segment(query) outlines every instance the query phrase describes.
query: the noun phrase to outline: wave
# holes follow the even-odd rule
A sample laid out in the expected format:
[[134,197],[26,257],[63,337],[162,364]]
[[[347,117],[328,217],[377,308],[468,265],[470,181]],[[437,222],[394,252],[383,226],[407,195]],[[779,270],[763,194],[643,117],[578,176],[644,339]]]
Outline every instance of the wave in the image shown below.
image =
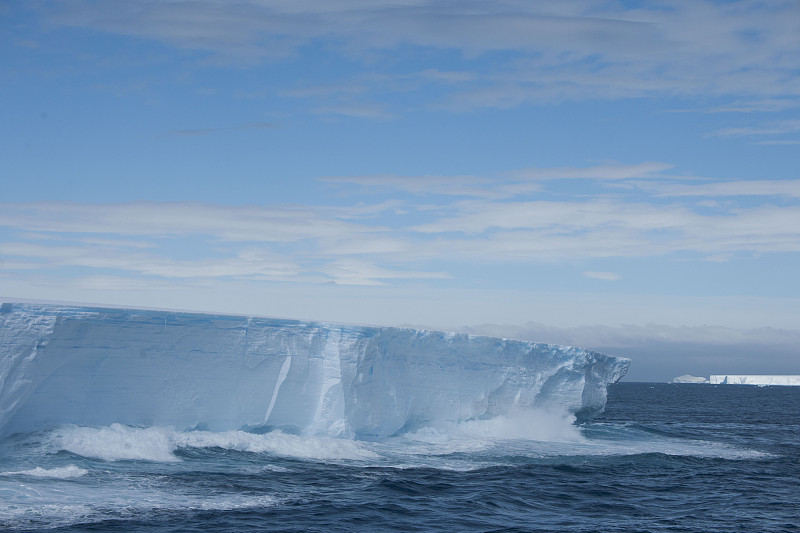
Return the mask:
[[579,442],[585,440],[575,422],[575,416],[569,412],[555,409],[518,408],[511,410],[508,414],[486,419],[469,420],[460,422],[443,424],[438,427],[429,427],[423,428],[409,435],[412,439],[436,442],[471,439],[496,441],[503,440],[520,440],[554,442]]
[[58,467],[50,469],[46,469],[38,466],[34,469],[19,471],[0,472],[0,476],[28,476],[42,478],[67,479],[80,477],[88,473],[88,470],[73,465],[69,465],[64,467]]
[[691,469],[698,459],[763,460],[773,455],[721,442],[703,441],[652,431],[639,424],[609,423],[575,424],[572,415],[547,410],[519,410],[493,419],[468,421],[418,429],[377,442],[289,434],[280,431],[258,434],[241,431],[182,431],[166,427],[137,427],[115,424],[100,427],[64,426],[48,431],[15,436],[0,442],[0,461],[6,464],[40,465],[0,473],[0,529],[32,529],[66,527],[75,524],[96,524],[105,520],[162,519],[158,516],[280,507],[314,495],[294,492],[298,475],[303,483],[331,474],[330,463],[344,465],[337,475],[346,478],[369,476],[383,478],[407,470],[471,472],[499,467],[503,473],[531,465],[554,465],[558,468],[596,464],[602,471],[619,467],[657,470],[661,464],[687,463]]
[[175,454],[179,449],[202,448],[216,448],[240,452],[263,453],[302,459],[318,460],[373,459],[378,456],[355,441],[325,437],[303,437],[278,431],[262,434],[256,434],[243,431],[212,432],[206,431],[177,431],[171,428],[159,427],[142,428],[113,424],[107,427],[93,427],[65,426],[52,432],[47,439],[49,447],[70,452],[83,457],[100,459],[108,461],[131,460],[141,460],[159,462],[176,462],[181,460]]
[[94,524],[108,520],[126,520],[134,517],[151,516],[156,513],[226,511],[270,508],[280,504],[280,499],[270,495],[249,495],[241,494],[203,495],[179,492],[167,487],[147,487],[140,483],[127,486],[93,487],[76,491],[73,486],[69,492],[54,487],[33,491],[16,488],[4,490],[5,502],[0,505],[0,529],[34,529],[68,527],[75,524]]
[[329,462],[353,461],[372,465],[405,468],[420,466],[462,470],[506,463],[511,457],[532,459],[583,456],[630,456],[650,454],[727,459],[750,459],[769,458],[770,454],[719,442],[691,439],[649,431],[644,427],[613,424],[575,425],[573,415],[563,412],[540,409],[519,409],[508,414],[485,420],[473,420],[421,428],[378,442],[338,438],[289,434],[279,430],[261,434],[242,431],[211,432],[198,430],[180,431],[165,427],[135,427],[118,424],[102,427],[65,426],[52,431],[44,437],[45,447],[52,452],[66,451],[82,457],[107,461],[144,461],[170,463],[183,461],[182,454],[191,450],[255,453],[293,459]]

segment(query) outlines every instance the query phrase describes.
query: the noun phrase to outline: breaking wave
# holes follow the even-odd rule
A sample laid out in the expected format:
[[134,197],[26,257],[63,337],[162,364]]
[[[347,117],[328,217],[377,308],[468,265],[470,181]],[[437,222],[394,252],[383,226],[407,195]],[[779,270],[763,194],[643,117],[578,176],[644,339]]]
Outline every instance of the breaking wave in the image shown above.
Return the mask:
[[[68,452],[84,458],[113,462],[119,461],[180,462],[183,455],[194,450],[209,453],[239,452],[319,462],[356,462],[384,466],[410,467],[425,466],[448,469],[465,470],[506,463],[512,457],[538,458],[580,456],[628,456],[645,454],[730,459],[756,459],[769,454],[721,443],[656,434],[643,428],[600,424],[576,425],[570,413],[540,409],[519,409],[508,414],[485,420],[472,420],[422,428],[378,442],[292,434],[277,430],[265,433],[252,433],[240,430],[219,432],[197,430],[181,431],[166,427],[135,427],[118,424],[101,427],[64,426],[44,434],[42,447],[49,453]],[[15,474],[73,477],[85,474],[86,470],[73,466],[49,470],[40,468]]]

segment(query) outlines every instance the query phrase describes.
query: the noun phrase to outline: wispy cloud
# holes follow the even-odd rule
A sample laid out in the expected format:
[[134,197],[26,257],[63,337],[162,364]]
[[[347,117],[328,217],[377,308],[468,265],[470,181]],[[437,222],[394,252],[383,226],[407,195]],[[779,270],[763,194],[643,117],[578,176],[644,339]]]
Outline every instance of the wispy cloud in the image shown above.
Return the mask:
[[[452,84],[452,90],[438,105],[455,109],[513,106],[528,102],[579,99],[640,97],[654,95],[726,95],[741,100],[743,95],[759,96],[764,101],[790,100],[800,94],[793,75],[800,64],[795,44],[800,28],[800,8],[796,2],[670,2],[632,6],[600,1],[533,3],[442,3],[377,1],[317,2],[238,2],[235,6],[215,0],[182,3],[135,0],[122,6],[82,2],[64,3],[41,12],[50,25],[82,28],[155,40],[178,48],[207,52],[211,60],[249,63],[301,55],[303,45],[323,39],[343,56],[375,65],[384,51],[396,52],[403,47],[459,53],[476,68],[452,72],[434,65],[417,71],[417,79]],[[493,69],[477,68],[488,55],[495,59]]]
[[350,258],[343,258],[326,265],[322,268],[323,272],[330,277],[331,281],[337,284],[352,285],[383,285],[385,280],[412,279],[446,279],[452,277],[444,272],[434,272],[412,271],[404,269],[389,269],[380,267],[367,261]]
[[341,105],[335,105],[316,108],[313,112],[322,115],[339,115],[357,118],[376,119],[390,119],[394,117],[390,112],[386,111],[382,105],[368,104],[345,104]]
[[718,136],[771,136],[788,134],[800,132],[800,120],[784,120],[780,121],[770,122],[762,125],[751,127],[742,127],[726,128],[714,131],[709,135]]
[[210,128],[184,129],[173,130],[168,133],[167,136],[186,137],[191,137],[202,136],[220,132],[248,130],[272,129],[278,127],[277,124],[265,122],[258,122],[256,123],[250,123],[232,127]]
[[800,140],[766,140],[764,141],[759,141],[754,144],[759,145],[765,145],[786,146],[791,146],[800,145]]
[[745,113],[778,112],[800,107],[800,99],[766,99],[754,101],[741,101],[733,102],[728,105],[716,107],[705,110],[706,113]]
[[[0,244],[0,257],[6,270],[80,267],[96,271],[123,270],[139,275],[178,279],[198,279],[220,277],[376,285],[410,279],[427,280],[444,279],[466,264],[533,263],[592,260],[598,258],[669,257],[701,261],[734,260],[740,254],[793,253],[800,252],[800,180],[736,180],[684,179],[663,174],[672,167],[664,163],[527,169],[490,176],[357,176],[322,179],[345,188],[335,205],[225,205],[182,202],[139,202],[104,204],[53,202],[0,204],[0,227],[16,230]],[[608,282],[622,279],[616,273],[586,266],[583,276]],[[578,179],[587,180],[582,187],[568,194],[562,184]],[[183,255],[181,242],[194,242],[194,256]],[[381,188],[397,191],[389,201]],[[378,202],[360,201],[376,192]],[[345,205],[349,195],[357,197],[351,205]]]
[[40,260],[39,267],[54,268],[68,266],[88,267],[94,269],[113,269],[136,273],[141,275],[171,278],[206,278],[239,276],[260,277],[271,279],[287,279],[297,275],[301,270],[299,265],[260,250],[250,249],[243,249],[233,257],[214,259],[174,260],[152,253],[130,252],[111,247],[78,245],[66,246],[50,246],[13,242],[0,243],[0,255]]
[[409,176],[387,175],[368,175],[364,176],[346,176],[321,178],[320,181],[329,183],[359,185],[366,191],[373,190],[396,190],[418,195],[426,195],[437,194],[459,196],[506,196],[502,192],[491,186],[492,180],[485,178],[473,176]]
[[415,176],[406,176],[386,174],[378,175],[326,177],[319,180],[329,183],[358,185],[366,192],[373,190],[396,190],[418,195],[442,195],[487,198],[507,198],[536,192],[542,190],[543,182],[565,180],[619,181],[633,179],[653,179],[661,177],[663,172],[670,169],[672,165],[656,162],[648,162],[635,165],[612,164],[588,167],[527,168],[498,174],[491,177],[465,175],[457,176],[439,176],[435,175]]
[[480,257],[484,255],[509,259],[541,261],[566,260],[571,258],[660,256],[680,252],[692,252],[702,254],[733,252],[747,253],[800,252],[800,207],[767,206],[751,209],[740,209],[715,215],[701,214],[683,206],[661,206],[612,202],[578,203],[543,202],[508,205],[500,203],[481,206],[480,210],[442,219],[412,229],[426,234],[443,236],[436,249],[453,256]]
[[574,179],[588,179],[604,181],[609,180],[622,180],[636,178],[648,178],[657,177],[665,171],[673,167],[673,165],[659,162],[645,162],[645,163],[633,165],[611,164],[598,166],[584,167],[529,168],[511,173],[511,177],[522,180],[551,180]]
[[584,276],[588,278],[606,281],[616,281],[622,278],[619,274],[611,272],[606,272],[588,271],[583,273]]
[[337,219],[338,212],[347,213],[335,208],[315,208],[307,206],[231,206],[185,202],[140,202],[114,204],[60,203],[56,202],[0,204],[0,225],[28,231],[66,232],[97,234],[168,236],[206,235],[222,241],[288,242],[329,237],[343,237],[383,230],[379,226],[366,227]]
[[716,198],[736,196],[774,196],[800,199],[800,180],[737,180],[731,181],[710,183],[680,184],[675,183],[667,184],[659,184],[651,188],[655,195],[667,197],[703,197]]

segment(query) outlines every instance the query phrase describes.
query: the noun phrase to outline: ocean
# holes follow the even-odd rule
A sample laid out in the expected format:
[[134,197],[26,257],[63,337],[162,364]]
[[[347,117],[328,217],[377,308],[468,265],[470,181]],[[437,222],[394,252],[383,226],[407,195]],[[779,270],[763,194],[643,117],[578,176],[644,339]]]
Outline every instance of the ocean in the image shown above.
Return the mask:
[[192,431],[114,425],[99,427],[62,426],[39,432],[13,435],[0,441],[0,531],[242,532],[247,531],[653,531],[800,531],[800,387],[629,383],[610,385],[606,412],[590,421],[580,423],[561,413],[524,410],[491,420],[476,420],[443,427],[426,428],[378,442],[309,437],[278,431],[260,433]]

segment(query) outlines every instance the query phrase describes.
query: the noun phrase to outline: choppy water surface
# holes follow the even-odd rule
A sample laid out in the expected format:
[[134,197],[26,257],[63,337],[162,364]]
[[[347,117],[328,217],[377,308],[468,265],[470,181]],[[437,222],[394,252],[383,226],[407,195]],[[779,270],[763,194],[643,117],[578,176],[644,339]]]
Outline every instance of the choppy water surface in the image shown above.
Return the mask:
[[386,531],[799,531],[800,522],[800,388],[622,383],[610,387],[606,412],[589,424],[574,425],[568,416],[540,411],[517,412],[501,419],[472,421],[445,427],[427,428],[378,443],[302,436],[285,433],[208,432],[122,426],[88,427],[65,426],[38,433],[14,435],[0,442],[0,530],[109,531]]

